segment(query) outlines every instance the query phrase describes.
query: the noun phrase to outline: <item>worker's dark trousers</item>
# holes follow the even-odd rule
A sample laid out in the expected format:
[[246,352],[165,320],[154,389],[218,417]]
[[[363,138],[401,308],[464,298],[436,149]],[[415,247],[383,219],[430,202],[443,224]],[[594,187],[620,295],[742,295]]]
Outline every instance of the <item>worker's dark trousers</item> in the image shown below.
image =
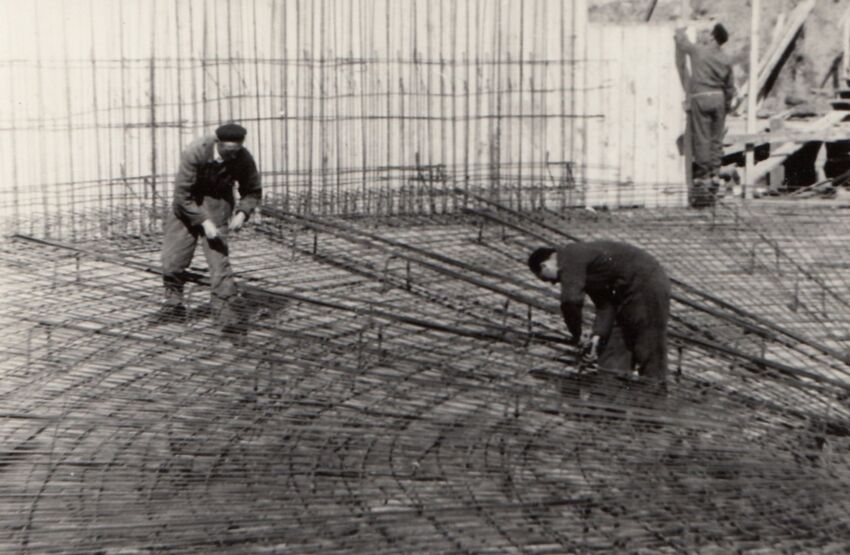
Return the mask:
[[627,374],[632,370],[632,354],[626,347],[623,337],[622,329],[619,325],[615,325],[609,337],[600,352],[597,363],[600,369],[618,373]]
[[661,267],[635,282],[630,288],[631,292],[618,307],[617,316],[617,325],[602,354],[599,363],[601,367],[613,366],[613,369],[623,369],[624,361],[623,349],[631,355],[631,369],[637,370],[639,374],[649,382],[661,384],[666,382],[668,364],[667,359],[667,327],[671,292],[669,279]]
[[183,304],[184,271],[190,266],[197,243],[200,237],[206,259],[209,267],[211,284],[211,304],[213,313],[221,324],[232,324],[238,322],[234,304],[237,294],[237,289],[229,260],[226,234],[227,226],[219,227],[219,238],[209,241],[200,226],[191,226],[170,211],[165,223],[162,252],[163,279],[167,304]]
[[694,178],[708,178],[717,173],[721,167],[723,151],[723,139],[725,131],[725,122],[726,112],[724,95],[722,91],[712,91],[693,94],[690,99],[690,114],[692,137]]

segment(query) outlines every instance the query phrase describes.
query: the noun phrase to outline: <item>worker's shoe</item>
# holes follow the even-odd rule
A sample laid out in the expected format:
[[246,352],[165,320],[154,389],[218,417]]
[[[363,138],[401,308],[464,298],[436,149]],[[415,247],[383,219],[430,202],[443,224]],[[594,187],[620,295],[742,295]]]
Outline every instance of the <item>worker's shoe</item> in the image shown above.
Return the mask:
[[662,379],[652,379],[642,375],[639,380],[631,383],[629,387],[634,393],[637,401],[641,404],[654,405],[665,400],[668,395],[668,389],[666,381]]
[[718,175],[713,175],[710,184],[709,189],[715,198],[722,197],[726,187],[728,181]]
[[691,200],[691,206],[694,208],[704,208],[714,206],[716,199],[716,192],[717,188],[711,178],[694,178]]
[[223,325],[221,328],[221,338],[236,347],[246,345],[248,328],[242,323],[229,323]]
[[718,169],[717,174],[721,179],[726,181],[731,182],[735,184],[741,184],[741,179],[740,174],[734,166]]
[[152,319],[151,322],[156,324],[175,323],[185,323],[187,319],[187,310],[184,304],[180,303],[164,303],[157,312]]
[[225,340],[235,345],[241,345],[245,340],[248,331],[247,320],[241,309],[241,305],[240,298],[237,296],[218,306],[218,310],[215,314],[216,320],[220,326],[221,333],[221,337]]

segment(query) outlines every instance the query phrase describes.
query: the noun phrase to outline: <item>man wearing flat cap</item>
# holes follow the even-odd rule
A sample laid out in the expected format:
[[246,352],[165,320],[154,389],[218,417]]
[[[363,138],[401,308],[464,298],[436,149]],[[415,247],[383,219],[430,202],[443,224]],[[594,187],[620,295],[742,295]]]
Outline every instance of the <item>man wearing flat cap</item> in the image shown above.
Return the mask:
[[691,74],[687,89],[689,117],[691,129],[693,158],[693,189],[690,203],[695,207],[713,206],[716,192],[721,182],[719,174],[722,160],[726,115],[735,96],[733,69],[731,60],[722,48],[729,38],[728,32],[722,24],[718,23],[710,31],[706,29],[701,33],[697,44],[690,42],[682,28],[677,29],[675,37],[676,45],[680,52],[689,56],[691,64]]
[[[243,145],[246,129],[234,123],[227,123],[217,128],[214,134],[197,138],[183,150],[175,182],[173,202],[165,222],[162,251],[163,278],[165,289],[165,304],[160,314],[161,319],[181,321],[185,319],[186,309],[183,300],[184,272],[190,264],[199,238],[210,270],[212,310],[223,330],[230,331],[240,322],[236,307],[237,289],[228,256],[227,234],[240,229],[260,202],[262,193],[259,174],[253,156]],[[238,203],[234,190],[238,183]]]

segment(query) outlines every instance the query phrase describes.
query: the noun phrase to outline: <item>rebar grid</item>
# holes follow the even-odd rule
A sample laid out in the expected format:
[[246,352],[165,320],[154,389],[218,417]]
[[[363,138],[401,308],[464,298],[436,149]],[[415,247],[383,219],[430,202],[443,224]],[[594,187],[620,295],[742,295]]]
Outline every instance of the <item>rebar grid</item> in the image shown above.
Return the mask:
[[[826,314],[786,307],[789,273],[780,274],[757,253],[755,271],[744,265],[753,241],[775,236],[791,259],[807,243],[789,240],[761,208],[743,212],[515,213],[473,200],[476,211],[468,216],[422,216],[379,221],[318,218],[270,210],[232,241],[232,260],[241,281],[249,330],[242,340],[225,341],[206,310],[205,265],[199,253],[188,293],[189,322],[152,324],[159,297],[158,235],[53,245],[20,237],[2,243],[3,321],[10,329],[2,344],[3,451],[0,455],[0,549],[5,552],[350,553],[583,553],[592,551],[637,553],[823,552],[847,549],[848,431],[845,343],[816,329],[847,317],[844,305],[835,301]],[[663,401],[644,396],[631,382],[605,374],[577,377],[574,356],[556,313],[555,291],[535,281],[523,264],[529,249],[541,241],[568,241],[552,227],[581,238],[601,236],[631,240],[652,250],[677,278],[669,397]],[[811,284],[799,278],[798,301],[808,308],[822,284],[844,299],[839,266],[813,263],[840,261],[806,258]],[[792,222],[797,236],[826,243],[810,226],[842,233],[841,212],[801,213]],[[746,315],[707,299],[713,296],[745,311]],[[781,287],[783,296],[758,296]]]
[[[833,348],[846,351],[848,343],[840,331],[845,329],[850,311],[846,300],[850,289],[850,282],[842,269],[842,247],[848,233],[841,221],[843,210],[834,208],[802,207],[796,210],[774,207],[767,203],[754,210],[742,205],[721,205],[713,212],[703,214],[683,211],[623,211],[614,217],[573,211],[565,218],[548,211],[542,215],[543,221],[572,233],[590,237],[627,238],[663,256],[672,275],[689,275],[688,283],[715,294],[736,308],[766,318],[774,325],[791,329]],[[694,227],[700,228],[703,233],[691,233]]]

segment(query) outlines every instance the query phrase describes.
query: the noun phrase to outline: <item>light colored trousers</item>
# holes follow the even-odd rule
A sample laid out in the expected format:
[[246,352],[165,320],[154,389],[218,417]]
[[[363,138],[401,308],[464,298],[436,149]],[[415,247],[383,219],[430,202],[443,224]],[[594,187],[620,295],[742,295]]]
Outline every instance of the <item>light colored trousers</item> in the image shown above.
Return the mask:
[[186,280],[184,273],[191,263],[199,238],[209,267],[211,284],[211,305],[213,313],[221,324],[237,323],[237,316],[234,305],[238,292],[229,259],[226,233],[227,226],[219,227],[219,237],[211,241],[207,239],[200,226],[190,226],[170,211],[165,223],[161,257],[166,300],[166,304],[183,304],[183,288]]

